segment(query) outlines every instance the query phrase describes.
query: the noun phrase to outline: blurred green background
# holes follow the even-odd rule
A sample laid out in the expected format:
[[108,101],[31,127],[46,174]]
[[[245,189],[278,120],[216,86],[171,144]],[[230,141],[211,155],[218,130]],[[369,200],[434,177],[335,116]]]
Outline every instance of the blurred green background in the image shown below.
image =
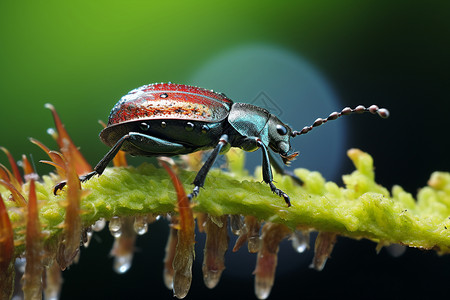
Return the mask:
[[[291,75],[277,76],[284,71],[282,66],[262,79],[258,88],[259,71],[236,67],[235,72],[222,75],[214,63],[228,53],[240,53],[235,49],[276,49],[307,64],[326,84],[334,98],[333,111],[348,105],[377,103],[390,109],[391,119],[380,121],[364,117],[347,118],[345,130],[339,130],[343,145],[330,141],[336,134],[325,137],[317,130],[315,143],[306,136],[296,148],[307,153],[294,163],[295,167],[306,166],[326,173],[327,167],[318,164],[339,149],[358,147],[374,155],[378,181],[388,187],[398,183],[412,193],[425,184],[432,170],[450,170],[447,139],[448,135],[450,48],[450,6],[448,1],[193,1],[0,1],[0,144],[8,148],[18,160],[22,153],[31,154],[36,162],[46,156],[26,139],[33,136],[50,146],[55,144],[45,132],[53,123],[44,103],[50,102],[56,107],[73,139],[93,166],[107,149],[98,139],[99,119],[106,121],[109,111],[117,100],[130,90],[144,84],[167,81],[194,84],[240,97],[239,91],[251,83],[256,92],[279,88],[291,90],[288,102],[279,105],[287,117],[289,109],[309,117],[287,118],[286,122],[299,128],[332,111],[311,111],[294,92],[303,86],[288,82]],[[441,285],[448,276],[449,257],[438,258],[435,254],[409,250],[400,258],[391,258],[384,250],[376,257],[373,243],[340,240],[324,272],[318,273],[304,267],[279,273],[272,294],[273,299],[283,296],[299,297],[341,296],[349,298],[367,298],[389,295],[437,295],[445,290]],[[85,298],[159,297],[170,300],[172,294],[163,287],[161,263],[166,230],[164,223],[152,226],[154,233],[139,240],[141,251],[136,255],[134,268],[122,276],[112,273],[110,259],[100,245],[112,243],[108,234],[100,235],[102,240],[83,253],[80,264],[65,272],[66,280],[62,299]],[[228,298],[237,295],[253,298],[251,269],[255,258],[249,255],[250,272],[238,279],[225,271],[223,282],[212,292],[202,286],[199,266],[195,267],[193,287],[187,298]],[[339,174],[353,169],[341,150],[338,154]],[[265,80],[279,78],[274,87],[268,87]],[[50,168],[39,166],[40,172],[49,172]],[[3,155],[0,162],[7,163]]]

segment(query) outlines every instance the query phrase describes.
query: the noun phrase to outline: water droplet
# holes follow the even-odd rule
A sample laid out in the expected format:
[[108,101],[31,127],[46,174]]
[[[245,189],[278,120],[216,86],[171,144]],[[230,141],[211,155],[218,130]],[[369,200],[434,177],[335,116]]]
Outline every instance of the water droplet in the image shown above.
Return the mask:
[[85,236],[85,240],[83,242],[84,247],[87,248],[89,245],[93,235],[92,226],[91,227],[86,229]]
[[161,123],[161,127],[164,128],[166,128],[167,124],[166,122],[162,121]]
[[201,131],[204,135],[206,133],[210,130],[209,126],[205,125],[203,125],[201,129]]
[[147,216],[137,216],[135,217],[134,226],[134,231],[139,235],[144,235],[148,230]]
[[387,245],[386,249],[389,254],[394,257],[399,257],[404,254],[406,250],[406,246],[398,244],[392,244],[388,246]]
[[207,270],[209,271],[204,271],[203,276],[205,285],[209,288],[211,289],[217,286],[218,282],[219,282],[221,277],[222,271],[221,271]]
[[52,292],[51,294],[46,294],[45,297],[46,300],[57,300],[59,299],[59,295],[58,291],[54,291],[56,292]]
[[54,128],[48,128],[47,130],[47,134],[51,135],[52,136],[56,133]]
[[122,223],[120,218],[116,216],[115,216],[110,220],[109,225],[109,229],[112,235],[117,238],[121,236],[122,232]]
[[292,233],[291,237],[292,245],[295,250],[299,253],[303,253],[306,249],[309,249],[310,237],[309,231],[306,231],[296,230]]
[[166,93],[164,93],[160,95],[160,98],[167,98],[168,96],[168,94]]
[[271,284],[266,282],[265,280],[260,280],[262,281],[255,282],[255,294],[258,299],[267,299],[270,294],[272,286]]
[[243,217],[239,215],[230,215],[230,228],[233,234],[238,235],[238,236],[241,234],[244,223]]
[[23,256],[22,258],[16,258],[15,263],[15,267],[18,272],[23,273],[25,272],[26,260]]
[[133,255],[132,253],[128,253],[128,254],[114,257],[114,262],[113,267],[115,272],[119,274],[122,274],[126,272],[130,269],[132,264]]
[[194,124],[191,122],[187,122],[185,126],[185,130],[189,132],[192,131],[193,131],[194,127]]
[[102,230],[103,230],[106,225],[106,222],[104,218],[101,218],[95,222],[92,226],[92,230],[96,232],[98,232]]
[[140,123],[139,126],[140,130],[145,132],[145,131],[149,130],[150,126],[148,123],[144,122]]

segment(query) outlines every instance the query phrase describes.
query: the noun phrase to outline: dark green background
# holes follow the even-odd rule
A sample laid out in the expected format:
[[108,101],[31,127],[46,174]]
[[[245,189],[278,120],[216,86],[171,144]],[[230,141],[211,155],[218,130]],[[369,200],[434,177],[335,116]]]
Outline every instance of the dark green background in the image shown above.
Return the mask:
[[[376,160],[378,181],[384,185],[400,184],[413,193],[424,184],[433,170],[449,170],[448,137],[450,46],[450,6],[447,1],[193,1],[64,1],[0,1],[0,144],[8,148],[18,159],[22,153],[32,154],[36,161],[44,157],[39,149],[28,142],[27,137],[34,137],[49,145],[55,145],[44,130],[54,125],[43,103],[49,102],[55,105],[72,137],[91,163],[95,164],[107,148],[98,141],[98,119],[106,120],[111,107],[120,97],[131,89],[147,83],[166,81],[185,83],[195,68],[218,53],[243,45],[262,43],[284,48],[305,58],[323,74],[345,105],[376,102],[391,109],[392,118],[372,126],[357,118],[351,118],[348,135],[352,145],[372,153]],[[435,254],[409,250],[401,258],[393,259],[383,251],[376,257],[373,243],[348,241],[341,239],[324,271],[320,273],[304,269],[278,277],[271,295],[274,299],[283,295],[291,298],[328,296],[372,298],[391,295],[402,296],[435,295],[446,292],[449,267],[449,257],[437,258]],[[154,233],[139,240],[141,251],[136,256],[134,268],[126,275],[119,276],[111,273],[106,251],[96,243],[83,253],[80,264],[65,273],[67,279],[63,291],[63,299],[83,297],[104,299],[136,297],[171,299],[171,293],[162,287],[161,264],[165,232]],[[213,292],[203,287],[198,265],[189,299],[243,297],[252,298],[252,274],[248,274],[248,283],[227,276]],[[110,245],[108,234],[102,234],[103,243]],[[154,231],[165,230],[162,224],[151,227]],[[40,172],[49,172],[49,168],[39,167]],[[254,257],[250,256],[248,264],[254,265]],[[0,157],[1,163],[6,163],[5,157]]]

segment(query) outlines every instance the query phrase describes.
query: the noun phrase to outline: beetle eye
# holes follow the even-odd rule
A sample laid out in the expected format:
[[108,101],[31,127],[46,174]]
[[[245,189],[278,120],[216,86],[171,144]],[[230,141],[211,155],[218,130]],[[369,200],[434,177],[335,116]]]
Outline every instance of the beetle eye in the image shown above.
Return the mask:
[[143,122],[139,124],[139,128],[143,131],[147,131],[150,127],[151,126],[147,123]]
[[287,128],[285,126],[281,125],[277,125],[276,128],[278,134],[282,135],[286,135],[287,133]]

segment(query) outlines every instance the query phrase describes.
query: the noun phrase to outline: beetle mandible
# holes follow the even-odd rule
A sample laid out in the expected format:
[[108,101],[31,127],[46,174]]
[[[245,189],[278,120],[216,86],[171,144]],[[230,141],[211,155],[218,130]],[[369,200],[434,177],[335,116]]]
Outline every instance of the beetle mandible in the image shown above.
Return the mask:
[[[276,187],[273,182],[271,162],[277,171],[283,172],[282,166],[275,161],[273,153],[277,153],[286,165],[297,156],[299,152],[291,152],[290,138],[310,132],[313,128],[344,115],[368,112],[387,119],[389,111],[372,104],[368,109],[361,105],[353,109],[348,107],[339,112],[334,112],[324,119],[318,118],[313,124],[298,131],[293,130],[264,108],[244,103],[235,103],[224,94],[193,86],[169,83],[158,83],[143,86],[131,91],[117,102],[111,111],[107,126],[100,134],[100,139],[111,148],[95,167],[93,171],[80,177],[80,181],[86,181],[96,174],[101,175],[109,163],[120,149],[134,156],[171,156],[192,153],[200,150],[213,149],[211,153],[193,181],[194,187],[192,193],[187,196],[191,199],[199,194],[208,173],[219,154],[223,154],[231,147],[238,147],[249,152],[262,149],[262,169],[263,181],[269,185],[273,193],[284,198],[287,205],[291,206],[290,198],[286,193]],[[55,186],[55,193],[64,187],[65,181]]]

